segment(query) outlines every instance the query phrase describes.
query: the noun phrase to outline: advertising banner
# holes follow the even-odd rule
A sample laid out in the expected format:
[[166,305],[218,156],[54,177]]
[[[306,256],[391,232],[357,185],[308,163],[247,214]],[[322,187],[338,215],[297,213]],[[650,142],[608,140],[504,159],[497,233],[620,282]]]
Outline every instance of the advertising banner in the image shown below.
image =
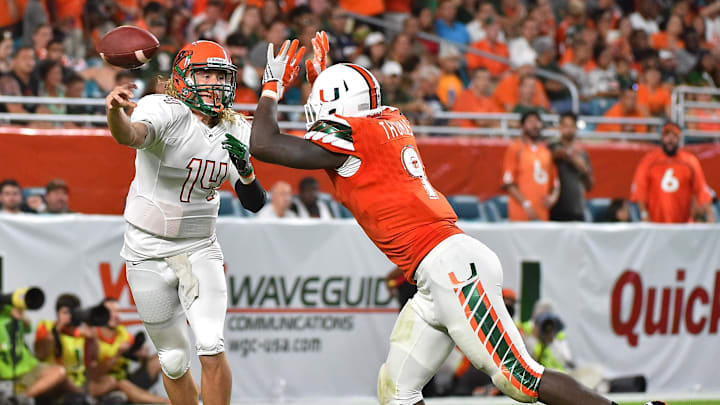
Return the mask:
[[[641,374],[647,378],[650,391],[720,390],[720,384],[715,376],[720,349],[717,343],[720,316],[720,230],[717,226],[691,226],[560,224],[461,224],[461,228],[496,251],[504,267],[504,285],[514,288],[523,297],[521,281],[528,262],[539,269],[539,299],[550,301],[565,325],[568,340],[578,365],[600,365],[608,378]],[[233,400],[353,397],[374,397],[378,369],[386,357],[398,305],[385,286],[385,277],[394,267],[375,247],[354,221],[264,221],[220,218],[217,233],[225,258],[228,292],[228,311],[225,328],[225,347],[233,371]],[[121,217],[76,215],[56,216],[4,215],[0,217],[0,251],[3,293],[24,286],[40,286],[46,293],[45,307],[29,314],[33,320],[54,319],[54,301],[60,293],[73,292],[88,306],[107,296],[119,298],[125,323],[134,331],[141,328],[125,278],[124,262],[119,256],[125,224]],[[193,372],[199,378],[199,362],[194,359]]]

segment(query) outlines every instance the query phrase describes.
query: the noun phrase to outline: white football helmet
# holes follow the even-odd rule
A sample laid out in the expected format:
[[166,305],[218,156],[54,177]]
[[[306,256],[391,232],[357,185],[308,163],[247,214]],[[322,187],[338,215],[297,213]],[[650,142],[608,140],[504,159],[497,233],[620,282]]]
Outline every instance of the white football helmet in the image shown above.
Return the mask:
[[345,116],[351,116],[360,112],[375,109],[380,107],[381,98],[380,85],[377,79],[366,69],[358,65],[345,63],[330,66],[319,74],[314,83],[305,108],[307,126],[308,130],[314,122],[334,114]]

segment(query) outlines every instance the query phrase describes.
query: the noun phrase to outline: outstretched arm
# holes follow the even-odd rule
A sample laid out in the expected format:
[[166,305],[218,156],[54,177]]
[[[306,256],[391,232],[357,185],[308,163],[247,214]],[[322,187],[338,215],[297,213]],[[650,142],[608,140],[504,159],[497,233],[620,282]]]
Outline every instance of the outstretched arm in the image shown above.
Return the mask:
[[334,168],[340,167],[347,160],[347,155],[339,154],[328,151],[310,142],[298,137],[281,133],[277,121],[277,101],[267,96],[262,96],[254,115],[250,141],[250,152],[256,158],[262,161],[300,169],[311,169]]
[[115,87],[106,98],[106,111],[108,126],[113,137],[119,144],[137,147],[143,144],[147,135],[147,127],[142,122],[131,123],[130,119],[124,110],[125,107],[134,108],[138,105],[131,101],[132,95],[132,89],[136,87],[133,83]]
[[277,103],[282,97],[285,88],[295,77],[299,70],[299,63],[304,53],[304,48],[297,49],[298,41],[285,41],[276,58],[274,54],[272,43],[268,47],[268,59],[263,79],[263,91],[254,116],[251,133],[250,144],[250,153],[261,161],[302,169],[338,168],[347,160],[347,155],[339,154],[328,151],[321,147],[297,137],[281,133],[277,121]]

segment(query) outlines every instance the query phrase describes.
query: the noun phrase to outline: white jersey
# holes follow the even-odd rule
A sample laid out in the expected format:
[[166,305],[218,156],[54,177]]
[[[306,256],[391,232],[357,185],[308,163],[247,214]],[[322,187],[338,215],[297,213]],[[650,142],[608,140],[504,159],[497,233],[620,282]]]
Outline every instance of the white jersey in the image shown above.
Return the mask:
[[214,239],[215,227],[219,206],[217,190],[228,178],[234,186],[240,176],[221,144],[227,132],[245,144],[249,144],[251,125],[240,117],[234,122],[222,121],[213,128],[209,128],[182,102],[170,96],[157,94],[143,97],[131,117],[131,122],[141,122],[148,127],[146,140],[138,149],[135,162],[136,172],[128,194],[124,216],[128,224],[122,256],[129,260],[178,254],[192,247],[210,243]]

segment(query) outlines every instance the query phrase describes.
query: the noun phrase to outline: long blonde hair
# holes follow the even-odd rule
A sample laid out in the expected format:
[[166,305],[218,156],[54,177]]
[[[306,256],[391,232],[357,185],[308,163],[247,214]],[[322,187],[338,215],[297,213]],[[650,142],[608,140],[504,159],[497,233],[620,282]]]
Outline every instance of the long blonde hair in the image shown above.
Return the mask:
[[[246,119],[248,118],[244,115],[235,111],[230,108],[224,108],[218,117],[220,121],[225,121],[231,123],[240,123],[241,119]],[[183,101],[182,99],[173,85],[172,78],[165,81],[165,93],[168,95],[181,101]]]

